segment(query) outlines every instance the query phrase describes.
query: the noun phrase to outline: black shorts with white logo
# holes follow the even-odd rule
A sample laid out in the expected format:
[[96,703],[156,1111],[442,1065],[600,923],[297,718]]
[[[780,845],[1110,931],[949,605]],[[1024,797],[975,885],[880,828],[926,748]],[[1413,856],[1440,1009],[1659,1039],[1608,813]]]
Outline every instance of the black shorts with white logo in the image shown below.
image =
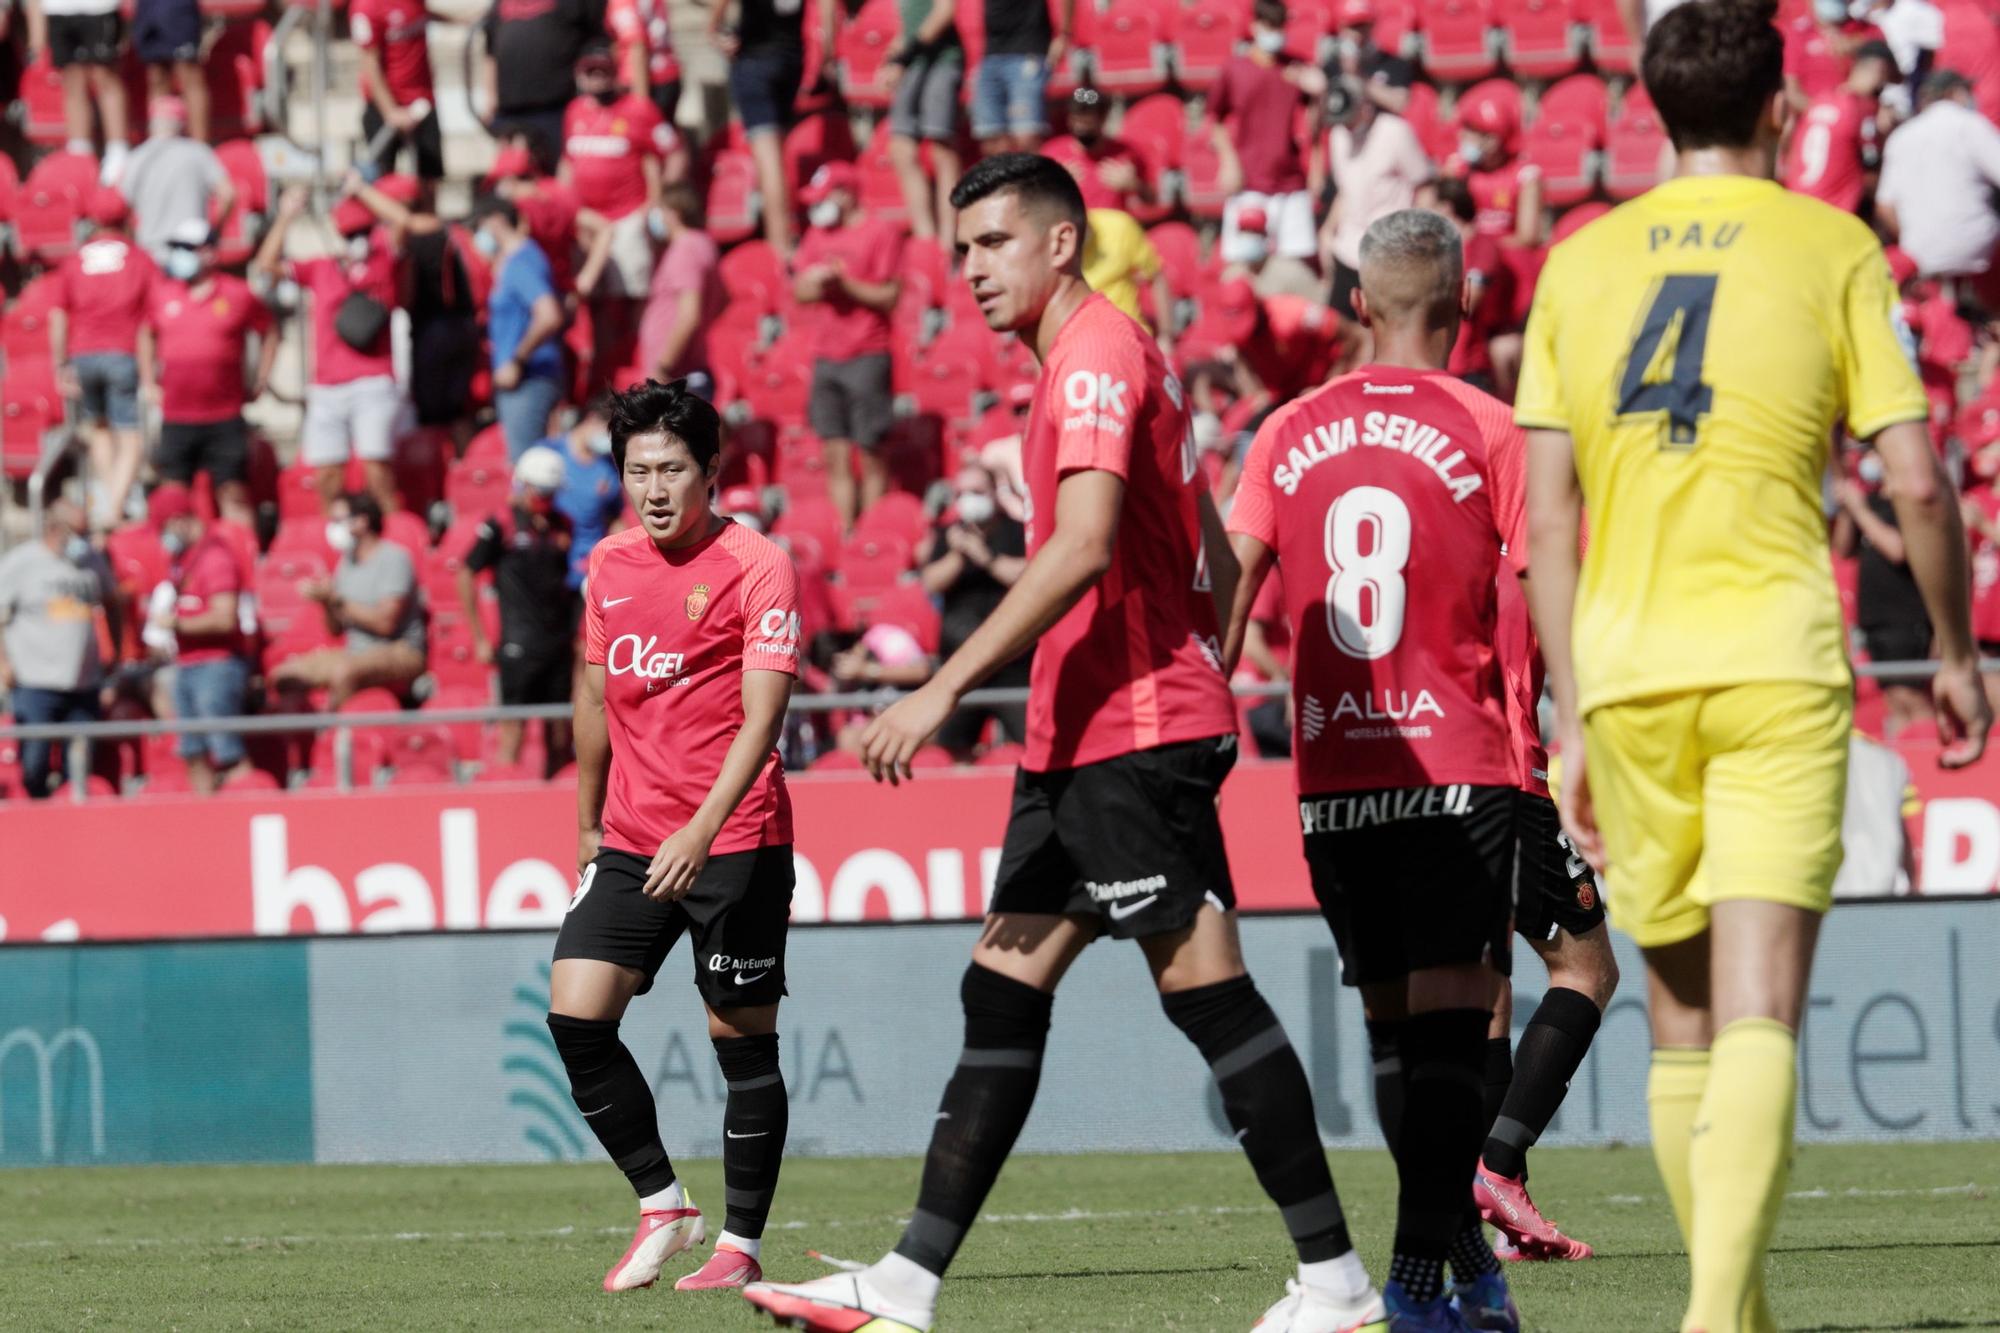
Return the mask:
[[1394,981],[1422,968],[1484,963],[1509,973],[1517,848],[1514,787],[1453,785],[1366,790],[1300,798],[1301,823],[1313,890],[1342,955],[1344,984],[1359,986]]
[[1223,911],[1234,910],[1235,896],[1215,802],[1220,786],[1235,762],[1237,737],[1232,735],[1158,746],[1075,768],[1036,773],[1020,769],[988,913],[1073,914],[1099,917],[1107,934],[1120,939],[1141,938],[1187,928],[1205,900]]
[[1515,931],[1530,941],[1552,942],[1560,930],[1577,938],[1605,922],[1605,908],[1590,865],[1574,851],[1562,829],[1556,804],[1548,797],[1522,791],[1518,797],[1517,825],[1520,839],[1519,867],[1520,875],[1515,918]]
[[125,20],[116,12],[106,14],[76,15],[50,15],[47,19],[47,36],[50,65],[59,70],[76,65],[114,66],[122,59],[125,37]]
[[651,989],[654,978],[682,933],[690,935],[695,955],[694,981],[706,1004],[717,1009],[774,1004],[785,994],[785,950],[794,879],[792,848],[784,844],[712,856],[687,895],[677,902],[660,902],[642,893],[651,858],[616,849],[600,849],[571,900],[556,941],[553,957],[604,961],[644,973],[640,995]]

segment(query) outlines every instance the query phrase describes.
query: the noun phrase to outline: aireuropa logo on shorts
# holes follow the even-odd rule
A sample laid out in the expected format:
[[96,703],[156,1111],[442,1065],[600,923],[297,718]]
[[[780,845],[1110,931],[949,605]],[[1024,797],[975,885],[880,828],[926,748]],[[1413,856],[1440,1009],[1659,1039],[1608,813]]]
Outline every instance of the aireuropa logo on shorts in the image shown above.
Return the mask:
[[752,971],[774,967],[777,961],[776,957],[758,958],[738,958],[717,953],[712,955],[708,961],[709,969],[714,972],[735,971]]
[[1086,881],[1085,886],[1093,901],[1108,902],[1148,893],[1156,893],[1167,888],[1167,878],[1163,875],[1154,875],[1134,880],[1103,883]]

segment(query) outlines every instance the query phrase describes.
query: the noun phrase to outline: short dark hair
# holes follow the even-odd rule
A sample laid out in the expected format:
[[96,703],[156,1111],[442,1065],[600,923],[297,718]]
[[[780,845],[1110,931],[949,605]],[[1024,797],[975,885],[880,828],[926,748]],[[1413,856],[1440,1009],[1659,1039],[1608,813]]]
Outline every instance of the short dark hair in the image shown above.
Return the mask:
[[1948,68],[1934,70],[1928,74],[1920,86],[1918,97],[1919,108],[1925,108],[1939,101],[1973,91],[1972,81],[1959,71]]
[[609,397],[607,406],[614,461],[622,473],[629,440],[659,431],[681,441],[704,470],[718,456],[721,445],[721,420],[714,406],[691,390],[684,378],[664,383],[652,379]]
[[1433,187],[1438,204],[1450,215],[1461,222],[1468,223],[1474,221],[1477,215],[1477,206],[1468,182],[1463,177],[1445,176],[1434,182]]
[[365,491],[342,492],[338,499],[347,505],[350,515],[363,518],[371,534],[379,536],[384,531],[384,512],[380,503],[372,493]]
[[1256,0],[1253,9],[1253,16],[1256,22],[1270,28],[1283,29],[1288,25],[1289,12],[1283,0]]
[[663,186],[658,199],[662,206],[676,215],[684,225],[699,229],[705,224],[705,202],[701,193],[688,181],[680,181]]
[[475,230],[488,218],[497,216],[505,220],[511,229],[518,230],[521,224],[519,210],[511,201],[497,194],[488,193],[481,196],[474,203],[465,222],[468,229]]
[[1776,0],[1696,0],[1667,12],[1647,34],[1642,61],[1643,82],[1676,149],[1745,148],[1755,141],[1758,125],[1772,97],[1784,88],[1783,36],[1774,24]]
[[963,210],[993,194],[1014,193],[1025,206],[1042,206],[1055,210],[1082,231],[1086,223],[1086,211],[1081,191],[1068,169],[1049,157],[1031,153],[1003,153],[984,158],[962,175],[951,193],[950,202],[954,210]]

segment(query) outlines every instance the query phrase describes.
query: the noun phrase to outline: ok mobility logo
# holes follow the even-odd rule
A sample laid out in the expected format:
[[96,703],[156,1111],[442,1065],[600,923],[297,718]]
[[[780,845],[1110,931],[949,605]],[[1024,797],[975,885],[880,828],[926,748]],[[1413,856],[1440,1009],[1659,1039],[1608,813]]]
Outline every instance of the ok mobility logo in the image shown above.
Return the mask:
[[[99,1046],[92,1033],[80,1027],[61,1028],[46,1038],[35,1028],[19,1027],[0,1035],[0,1162],[58,1161],[58,1112],[60,1108],[65,1136],[70,1132],[80,1083],[81,1110],[88,1121],[90,1155],[105,1156],[104,1066]],[[34,1094],[32,1117],[19,1114],[23,1091]],[[35,1131],[24,1145],[18,1133],[24,1123]],[[8,1139],[8,1129],[13,1128],[17,1137]]]
[[[601,1153],[571,1096],[568,1078],[545,1021],[550,1003],[550,965],[538,964],[534,982],[515,985],[503,1032],[506,1048],[501,1067],[508,1084],[507,1103],[518,1112],[523,1140],[549,1160],[595,1160]],[[781,1043],[781,1059],[791,1101],[807,1103],[846,1099],[857,1105],[866,1103],[858,1071],[838,1026],[812,1031],[786,1030]],[[679,1027],[670,1030],[649,1081],[656,1099],[666,1108],[693,1104],[714,1109],[699,1129],[720,1143],[721,1109],[728,1093],[710,1047],[697,1035],[690,1040]],[[692,996],[662,986],[637,1002],[640,1006],[666,1004],[690,1018],[700,1012]],[[628,1037],[642,1008],[629,1012],[624,1027]],[[643,1068],[646,1052],[634,1051]],[[810,1146],[794,1135],[794,1147]]]

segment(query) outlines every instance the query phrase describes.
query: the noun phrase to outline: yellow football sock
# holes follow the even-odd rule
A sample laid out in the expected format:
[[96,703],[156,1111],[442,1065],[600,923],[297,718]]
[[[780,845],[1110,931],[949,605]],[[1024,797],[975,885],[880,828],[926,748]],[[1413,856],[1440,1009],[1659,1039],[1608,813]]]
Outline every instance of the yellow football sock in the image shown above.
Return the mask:
[[1653,1152],[1686,1250],[1692,1250],[1693,1189],[1688,1164],[1691,1130],[1709,1076],[1710,1054],[1707,1048],[1665,1047],[1653,1049],[1647,1092]]
[[1784,1196],[1793,1144],[1797,1080],[1797,1048],[1794,1033],[1776,1020],[1758,1018],[1734,1021],[1716,1035],[1711,1051],[1710,1074],[1691,1133],[1689,1169],[1694,1186],[1691,1256],[1691,1296],[1686,1327],[1709,1333],[1746,1333],[1763,1325],[1762,1266]]

